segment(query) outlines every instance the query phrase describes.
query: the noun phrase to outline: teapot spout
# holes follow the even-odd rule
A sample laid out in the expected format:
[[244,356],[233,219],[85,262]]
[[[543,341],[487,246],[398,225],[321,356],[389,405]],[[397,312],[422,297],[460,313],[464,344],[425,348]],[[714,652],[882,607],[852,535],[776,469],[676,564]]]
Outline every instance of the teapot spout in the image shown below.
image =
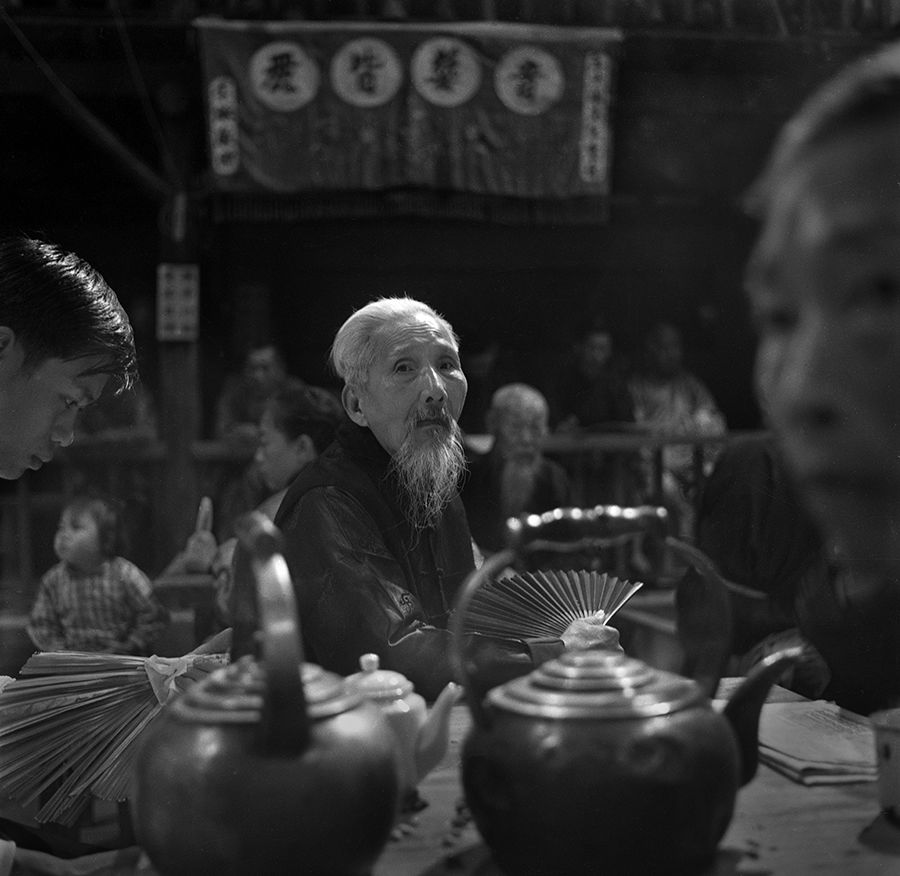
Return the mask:
[[462,686],[450,681],[444,688],[431,708],[425,721],[420,728],[416,738],[415,761],[417,781],[419,781],[441,761],[449,745],[449,727],[451,710],[461,696]]
[[756,665],[735,691],[726,706],[723,713],[730,723],[739,747],[741,766],[740,785],[745,785],[755,776],[758,764],[758,728],[761,709],[771,687],[786,670],[800,659],[804,651],[803,646],[796,646],[773,653]]

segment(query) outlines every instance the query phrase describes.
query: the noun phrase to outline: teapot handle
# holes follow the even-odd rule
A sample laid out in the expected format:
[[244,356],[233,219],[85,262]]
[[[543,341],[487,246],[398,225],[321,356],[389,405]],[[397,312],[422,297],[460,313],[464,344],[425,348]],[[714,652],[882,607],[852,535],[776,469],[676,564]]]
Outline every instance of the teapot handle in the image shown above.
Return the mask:
[[298,753],[307,747],[310,734],[306,700],[302,679],[303,661],[295,596],[288,568],[283,555],[283,540],[280,532],[264,514],[255,511],[241,517],[234,525],[238,539],[248,556],[255,581],[262,643],[262,655],[265,667],[265,688],[259,741],[266,753],[286,755]]
[[474,722],[484,728],[488,725],[489,719],[472,679],[472,667],[463,654],[465,620],[467,608],[483,582],[508,566],[522,568],[529,555],[537,553],[576,554],[613,546],[638,533],[652,532],[660,537],[664,536],[669,514],[664,507],[651,505],[635,506],[599,505],[589,508],[557,508],[539,515],[527,514],[507,520],[507,548],[487,559],[481,567],[470,574],[460,589],[450,624],[454,646],[453,654],[457,676],[465,689],[465,694]]
[[513,550],[507,549],[497,553],[486,559],[480,568],[474,570],[465,580],[457,596],[455,608],[450,618],[449,627],[453,644],[452,655],[455,666],[455,673],[464,690],[464,695],[470,709],[474,723],[481,729],[487,729],[489,725],[489,718],[476,688],[472,681],[471,667],[464,654],[466,612],[475,594],[486,580],[511,564],[517,556]]

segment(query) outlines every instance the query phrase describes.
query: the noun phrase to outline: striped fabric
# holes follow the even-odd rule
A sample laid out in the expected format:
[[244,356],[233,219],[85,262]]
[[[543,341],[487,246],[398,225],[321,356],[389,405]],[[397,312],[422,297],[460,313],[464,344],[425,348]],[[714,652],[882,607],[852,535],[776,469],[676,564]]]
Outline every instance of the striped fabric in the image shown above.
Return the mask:
[[28,632],[35,645],[42,650],[100,651],[148,656],[155,640],[169,622],[168,612],[155,595],[149,579],[138,567],[124,558],[117,557],[107,561],[95,572],[87,574],[76,571],[64,563],[57,564],[44,575],[30,618]]

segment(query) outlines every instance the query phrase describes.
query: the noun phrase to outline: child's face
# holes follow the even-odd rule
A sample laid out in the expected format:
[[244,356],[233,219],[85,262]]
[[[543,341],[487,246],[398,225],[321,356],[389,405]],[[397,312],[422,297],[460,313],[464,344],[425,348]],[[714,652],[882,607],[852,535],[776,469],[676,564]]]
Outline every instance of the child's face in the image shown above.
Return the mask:
[[92,571],[104,560],[100,548],[100,538],[97,522],[90,514],[83,512],[73,512],[67,509],[62,513],[54,541],[54,550],[59,559],[82,571]]

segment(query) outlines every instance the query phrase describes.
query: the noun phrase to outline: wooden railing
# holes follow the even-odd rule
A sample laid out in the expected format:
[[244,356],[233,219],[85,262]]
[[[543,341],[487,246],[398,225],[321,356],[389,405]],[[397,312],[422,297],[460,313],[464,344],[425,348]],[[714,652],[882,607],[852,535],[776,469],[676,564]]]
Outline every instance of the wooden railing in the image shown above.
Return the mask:
[[[151,576],[159,573],[179,546],[167,541],[167,525],[173,510],[163,487],[167,456],[164,444],[156,441],[116,443],[92,441],[74,445],[38,472],[30,472],[17,482],[0,482],[0,607],[27,608],[33,598],[35,583],[53,562],[52,537],[60,509],[67,497],[86,488],[96,489],[121,501],[131,538],[130,554]],[[698,483],[703,483],[703,450],[733,441],[737,433],[716,437],[697,435],[655,435],[632,433],[599,433],[574,436],[552,435],[546,441],[545,452],[565,465],[573,482],[573,504],[592,504],[596,498],[591,492],[591,478],[600,457],[623,469],[639,455],[650,462],[651,500],[655,489],[660,494],[661,456],[665,446],[688,443],[692,448]],[[203,494],[213,495],[224,481],[239,476],[251,459],[250,449],[239,449],[217,441],[197,441],[191,446],[198,483],[197,503]],[[603,501],[628,502],[634,498],[623,492],[602,497]],[[470,436],[470,444],[484,447],[485,436]],[[624,491],[628,479],[616,480]]]

